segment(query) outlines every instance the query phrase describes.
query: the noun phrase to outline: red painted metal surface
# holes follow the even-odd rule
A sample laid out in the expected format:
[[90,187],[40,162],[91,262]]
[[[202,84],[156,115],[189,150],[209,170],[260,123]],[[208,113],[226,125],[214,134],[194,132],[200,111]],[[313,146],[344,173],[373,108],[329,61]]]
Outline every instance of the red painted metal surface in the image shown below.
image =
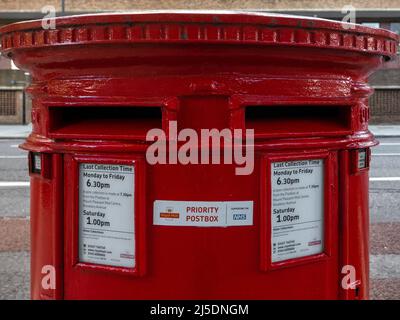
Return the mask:
[[[373,147],[377,142],[368,130],[368,96],[373,92],[366,82],[367,77],[386,62],[395,59],[398,37],[387,31],[357,26],[349,30],[338,22],[316,19],[252,13],[216,13],[138,13],[95,15],[57,18],[55,30],[42,30],[40,21],[18,23],[0,28],[2,53],[14,60],[16,65],[32,74],[33,81],[27,90],[33,100],[33,131],[22,147],[43,154],[46,174],[31,174],[32,273],[32,299],[166,299],[230,299],[234,298],[281,299],[368,299],[368,170],[354,170],[357,149]],[[78,236],[77,232],[78,162],[91,161],[135,163],[137,172],[135,192],[136,245],[137,265],[133,273],[116,268],[77,263]],[[274,160],[312,159],[317,157],[325,160],[325,246],[322,254],[271,264],[270,162]],[[255,129],[255,170],[250,176],[236,176],[233,165],[148,165],[143,157],[149,143],[144,141],[148,130],[155,127],[167,129],[170,120],[177,120],[178,128]],[[153,225],[153,202],[160,199],[190,201],[254,201],[254,220],[252,226],[221,228],[170,227]],[[341,267],[352,264],[357,270],[357,289],[344,290],[341,285]],[[55,265],[57,276],[56,289],[45,289],[41,286],[43,265]],[[155,117],[138,118],[126,116],[129,108],[156,108]]]

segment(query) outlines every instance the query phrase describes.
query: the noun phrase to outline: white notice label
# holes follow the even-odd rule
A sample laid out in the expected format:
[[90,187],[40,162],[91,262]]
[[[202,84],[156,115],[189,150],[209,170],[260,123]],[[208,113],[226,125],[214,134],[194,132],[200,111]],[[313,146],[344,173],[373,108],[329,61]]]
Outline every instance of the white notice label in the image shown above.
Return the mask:
[[134,166],[118,165],[81,163],[79,170],[79,261],[98,264],[134,268],[135,264],[134,207]]
[[367,149],[360,149],[362,150],[358,150],[358,169],[362,169],[366,168],[367,158]]
[[34,154],[34,170],[40,172],[42,169],[41,158],[41,154]]
[[247,226],[253,224],[253,201],[217,201],[213,202],[193,201],[166,201],[158,200],[154,202],[154,213],[153,220],[155,225],[180,226],[215,227],[240,226]]
[[272,257],[272,262],[276,262],[315,254],[322,253],[324,249],[323,239],[324,193],[324,162],[321,158],[314,160],[305,160],[281,162],[273,162],[271,168],[272,201],[271,205],[272,233],[271,245]]

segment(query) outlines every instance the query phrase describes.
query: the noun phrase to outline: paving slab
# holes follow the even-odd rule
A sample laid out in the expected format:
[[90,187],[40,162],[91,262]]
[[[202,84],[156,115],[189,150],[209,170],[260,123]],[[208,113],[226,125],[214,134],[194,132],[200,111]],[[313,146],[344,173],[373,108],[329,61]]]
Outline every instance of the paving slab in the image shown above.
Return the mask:
[[25,300],[30,298],[30,272],[29,261],[30,253],[25,251],[20,252],[0,252],[0,300]]
[[374,279],[390,279],[388,278],[400,279],[400,255],[392,254],[386,254],[384,255],[370,255],[370,277]]
[[26,187],[20,187],[4,188],[0,187],[0,217],[26,217],[30,215],[30,189]]
[[[378,255],[379,254],[400,254],[400,223],[390,222],[388,223],[382,223],[372,224],[370,227],[370,254]],[[400,265],[398,267],[400,270]]]
[[30,223],[29,219],[23,218],[0,218],[0,252],[7,251],[30,251]]
[[371,279],[370,284],[370,300],[400,300],[400,279]]

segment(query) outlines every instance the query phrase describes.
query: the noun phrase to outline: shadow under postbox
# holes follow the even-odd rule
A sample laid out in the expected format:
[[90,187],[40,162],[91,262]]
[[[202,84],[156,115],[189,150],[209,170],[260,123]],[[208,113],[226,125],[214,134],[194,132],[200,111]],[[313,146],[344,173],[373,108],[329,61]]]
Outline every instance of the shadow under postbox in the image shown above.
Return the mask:
[[[22,147],[30,151],[32,255],[31,267],[32,299],[363,299],[368,297],[368,176],[371,149],[377,142],[368,130],[369,111],[367,101],[372,90],[366,83],[367,76],[396,55],[398,37],[391,32],[359,26],[345,29],[341,23],[326,20],[252,13],[126,13],[56,18],[56,29],[43,30],[39,21],[11,25],[0,28],[2,52],[34,76],[28,91],[33,99],[33,131]],[[205,129],[212,133],[209,140],[200,140]],[[188,142],[188,137],[197,134],[198,139]],[[150,148],[156,150],[149,161]],[[215,146],[216,140],[227,144]],[[247,165],[249,170],[236,170]]]

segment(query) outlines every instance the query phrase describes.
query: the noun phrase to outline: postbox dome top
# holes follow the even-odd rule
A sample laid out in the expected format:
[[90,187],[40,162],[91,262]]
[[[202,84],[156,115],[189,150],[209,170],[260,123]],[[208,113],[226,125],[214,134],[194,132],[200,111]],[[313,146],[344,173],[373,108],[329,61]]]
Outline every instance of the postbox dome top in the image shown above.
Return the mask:
[[280,45],[325,48],[354,51],[382,55],[390,58],[395,56],[397,52],[398,35],[387,30],[371,28],[365,26],[324,19],[289,15],[255,12],[223,11],[140,11],[93,14],[59,17],[55,19],[55,29],[48,28],[51,24],[43,25],[43,20],[35,20],[10,24],[0,28],[1,46],[1,51],[8,52],[17,49],[73,44],[133,42],[144,43],[148,42],[165,43],[216,43],[250,45]]

